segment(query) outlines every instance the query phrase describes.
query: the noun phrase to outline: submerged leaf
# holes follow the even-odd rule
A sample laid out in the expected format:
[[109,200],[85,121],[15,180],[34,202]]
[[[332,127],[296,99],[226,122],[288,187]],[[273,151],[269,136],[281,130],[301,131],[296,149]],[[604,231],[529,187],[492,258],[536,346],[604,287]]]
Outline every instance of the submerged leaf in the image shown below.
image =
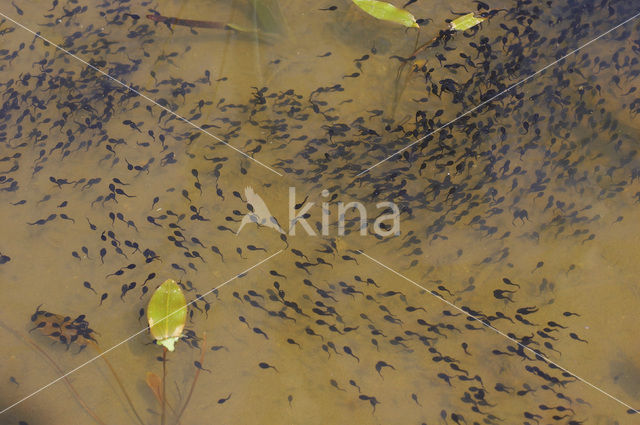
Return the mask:
[[95,333],[89,326],[89,324],[85,319],[85,315],[80,315],[74,319],[70,316],[64,316],[43,310],[38,306],[35,312],[31,317],[31,321],[36,325],[28,332],[31,332],[37,329],[42,334],[62,343],[68,347],[74,344],[80,348],[80,350],[84,349],[88,344],[97,343],[94,337]]
[[401,24],[407,27],[412,27],[417,28],[419,27],[414,16],[409,12],[403,9],[400,9],[389,3],[376,0],[353,0],[354,3],[364,11],[377,19],[389,21]]
[[482,22],[486,20],[486,18],[479,18],[474,15],[474,13],[470,13],[453,20],[450,24],[452,30],[464,31],[473,27]]
[[147,309],[147,316],[151,333],[158,344],[166,347],[169,351],[173,351],[175,342],[180,338],[186,322],[187,313],[185,297],[181,289],[173,279],[169,279],[157,288],[149,302]]
[[146,382],[149,387],[160,404],[162,404],[162,382],[161,378],[157,375],[151,372],[147,372],[146,378]]
[[229,23],[225,25],[225,29],[233,30],[238,32],[247,33],[258,33],[259,31],[258,29],[245,27],[231,23]]
[[279,0],[252,0],[251,3],[254,15],[254,19],[259,29],[267,33],[283,33],[285,29],[285,19],[279,7]]

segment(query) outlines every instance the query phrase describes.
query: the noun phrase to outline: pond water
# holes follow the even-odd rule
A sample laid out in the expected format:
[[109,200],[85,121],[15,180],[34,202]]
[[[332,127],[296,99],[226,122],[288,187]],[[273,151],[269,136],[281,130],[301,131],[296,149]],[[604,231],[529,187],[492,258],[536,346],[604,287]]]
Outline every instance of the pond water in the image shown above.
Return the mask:
[[[186,401],[179,423],[404,424],[633,424],[640,404],[638,249],[640,212],[639,108],[640,38],[637,3],[626,1],[416,1],[405,6],[418,20],[420,30],[374,19],[349,1],[228,0],[151,1],[15,0],[1,5],[0,46],[0,280],[3,292],[0,319],[0,423],[13,424],[173,424]],[[189,302],[186,333],[166,359],[166,415],[146,380],[163,375],[162,351],[146,328],[146,307],[153,292],[166,279],[178,280]],[[448,21],[471,11],[491,18],[466,32],[449,31]],[[340,214],[339,203],[358,205]],[[359,216],[367,215],[362,236]]]

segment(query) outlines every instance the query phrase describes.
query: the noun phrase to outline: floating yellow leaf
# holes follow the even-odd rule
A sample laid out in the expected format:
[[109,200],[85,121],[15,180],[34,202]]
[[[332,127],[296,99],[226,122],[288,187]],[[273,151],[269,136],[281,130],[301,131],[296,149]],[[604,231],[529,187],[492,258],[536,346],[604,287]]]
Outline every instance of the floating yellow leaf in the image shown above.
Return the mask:
[[181,289],[173,279],[169,279],[157,288],[149,302],[147,309],[147,316],[152,336],[155,338],[157,343],[165,347],[170,351],[174,351],[174,345],[179,339],[185,326],[187,313],[185,297]]
[[409,12],[403,9],[400,9],[390,3],[374,0],[352,0],[356,5],[364,11],[377,19],[389,21],[401,24],[407,27],[412,27],[417,28],[419,27],[414,16]]
[[463,31],[469,29],[486,20],[486,18],[479,18],[474,15],[474,13],[470,13],[453,20],[450,24],[452,30]]

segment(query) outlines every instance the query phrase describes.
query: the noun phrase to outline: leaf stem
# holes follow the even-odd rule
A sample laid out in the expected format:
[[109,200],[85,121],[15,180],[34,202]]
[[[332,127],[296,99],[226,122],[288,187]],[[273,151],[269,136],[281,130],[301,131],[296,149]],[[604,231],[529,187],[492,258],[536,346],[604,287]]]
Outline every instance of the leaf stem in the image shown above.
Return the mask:
[[162,402],[161,421],[161,425],[165,425],[165,418],[166,410],[165,412],[166,402],[166,358],[167,348],[163,346],[163,367],[162,390]]
[[[176,424],[179,424],[180,419],[182,415],[186,409],[190,401],[192,395],[201,370],[200,368],[197,368],[196,373],[189,392],[184,404],[178,415],[176,419]],[[202,365],[204,360],[204,356],[206,341],[206,331],[203,335],[203,342],[201,346],[200,365]]]

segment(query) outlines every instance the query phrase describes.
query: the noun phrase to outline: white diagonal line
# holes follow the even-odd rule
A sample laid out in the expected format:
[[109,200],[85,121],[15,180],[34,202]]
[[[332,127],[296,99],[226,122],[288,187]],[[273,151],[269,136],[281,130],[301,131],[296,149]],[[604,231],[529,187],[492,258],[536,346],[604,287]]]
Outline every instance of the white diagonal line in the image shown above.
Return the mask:
[[169,113],[180,120],[186,123],[239,153],[254,162],[274,173],[280,176],[284,176],[282,174],[263,163],[255,159],[246,153],[199,126],[140,92],[128,85],[105,72],[74,54],[27,27],[18,22],[1,12],[0,16],[6,19],[44,41],[48,43],[99,73],[158,107]]
[[557,60],[547,65],[529,76],[510,86],[506,89],[483,102],[452,120],[413,142],[358,174],[354,177],[356,178],[368,172],[372,169],[401,153],[432,135],[437,133],[443,129],[456,122],[460,119],[472,113],[483,106],[489,103],[518,86],[533,78],[547,69],[553,66],[586,47],[596,41],[617,29],[640,16],[640,12],[619,24],[588,42],[584,44]]
[[[130,336],[122,341],[90,359],[44,386],[0,411],[0,416],[4,413],[56,383],[82,368],[129,341],[149,329],[149,325],[143,329]],[[192,304],[202,299],[216,290],[222,287],[253,269],[264,263],[272,258],[282,252],[282,250],[280,250],[252,266],[221,284],[186,304],[183,308],[178,309],[156,322],[159,323],[163,321]]]
[[577,375],[560,366],[546,357],[511,337],[489,324],[484,322],[479,318],[471,314],[445,299],[439,296],[434,294],[429,290],[414,281],[382,263],[379,261],[360,250],[356,251],[389,271],[409,282],[440,300],[456,310],[473,319],[524,349],[532,353],[537,357],[542,359],[549,364],[567,373],[596,390],[624,406],[634,413],[640,413],[639,411],[631,407],[631,406]]

